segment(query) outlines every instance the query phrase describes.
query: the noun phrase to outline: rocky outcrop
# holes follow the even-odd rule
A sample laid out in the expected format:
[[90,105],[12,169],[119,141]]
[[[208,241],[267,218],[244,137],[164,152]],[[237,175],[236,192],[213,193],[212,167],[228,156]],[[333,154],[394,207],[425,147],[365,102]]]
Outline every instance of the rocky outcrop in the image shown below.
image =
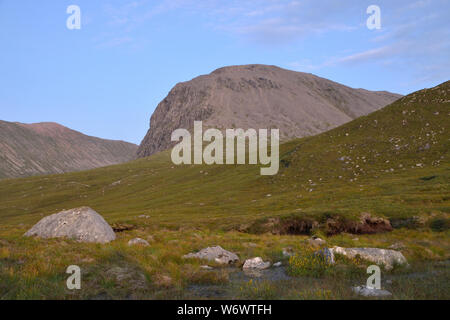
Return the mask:
[[194,120],[203,121],[203,126],[221,129],[234,128],[279,128],[281,140],[312,135],[331,129],[351,120],[379,109],[391,103],[402,96],[384,91],[377,92],[351,88],[329,80],[310,74],[292,71],[273,66],[263,65],[244,65],[220,68],[207,75],[203,75],[186,82],[178,83],[159,104],[151,117],[149,129],[138,150],[138,157],[145,157],[173,146],[170,133],[179,128],[192,130]]
[[182,257],[186,259],[191,258],[206,259],[204,260],[214,261],[220,264],[231,264],[238,261],[239,257],[235,254],[229,251],[225,250],[220,246],[211,247],[205,248],[196,253],[190,253]]
[[0,121],[0,178],[7,178],[22,177],[43,174],[61,173],[84,170],[116,164],[132,160],[136,157],[137,146],[133,144],[122,141],[109,140],[88,136],[55,123],[43,123],[27,124],[12,122]]
[[89,207],[83,207],[79,208],[67,210],[48,216],[42,219],[28,231],[23,236],[30,237],[35,236],[41,238],[67,238],[82,242],[108,243],[116,238],[114,231],[106,221],[99,214]]
[[331,249],[334,254],[341,254],[349,258],[354,258],[358,256],[363,259],[374,263],[378,265],[384,265],[385,269],[388,270],[392,269],[396,265],[406,265],[407,261],[401,252],[393,250],[384,249],[376,248],[344,248],[335,246]]

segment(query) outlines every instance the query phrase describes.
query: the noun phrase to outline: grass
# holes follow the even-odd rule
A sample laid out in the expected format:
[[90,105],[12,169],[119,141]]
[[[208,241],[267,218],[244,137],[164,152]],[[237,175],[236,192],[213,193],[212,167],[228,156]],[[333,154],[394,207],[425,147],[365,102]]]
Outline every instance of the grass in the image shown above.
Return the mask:
[[[75,173],[0,180],[0,299],[84,299],[127,298],[158,299],[191,298],[190,285],[208,285],[227,288],[224,298],[272,297],[288,299],[328,298],[333,299],[357,298],[350,291],[351,285],[364,284],[367,276],[363,267],[341,259],[329,277],[324,273],[296,271],[301,277],[288,282],[235,286],[229,278],[229,271],[215,266],[218,272],[201,270],[202,261],[181,259],[183,254],[209,246],[219,245],[238,254],[242,261],[260,255],[264,260],[289,262],[282,254],[283,248],[291,247],[299,255],[307,245],[307,235],[273,234],[266,224],[279,219],[289,231],[290,221],[308,221],[317,225],[311,232],[326,238],[327,245],[388,248],[392,244],[401,243],[403,253],[411,265],[411,269],[395,271],[390,275],[396,279],[390,287],[394,299],[449,299],[449,273],[439,265],[449,259],[450,246],[448,225],[450,209],[449,114],[450,86],[449,81],[435,88],[412,94],[379,111],[317,136],[294,140],[280,145],[281,164],[277,176],[259,176],[259,166],[229,165],[196,165],[176,166],[171,163],[169,151],[124,164]],[[83,244],[67,240],[45,240],[22,238],[22,234],[43,217],[66,209],[88,205],[98,212],[111,224],[127,224],[135,228],[117,234],[119,239],[107,245]],[[383,234],[365,235],[340,234],[327,238],[324,223],[332,216],[356,221],[363,212],[390,219],[395,231]],[[66,267],[74,263],[83,269],[82,291],[70,291],[65,288]],[[127,247],[127,241],[138,236],[151,242],[149,247]],[[293,257],[293,265],[300,261]]]

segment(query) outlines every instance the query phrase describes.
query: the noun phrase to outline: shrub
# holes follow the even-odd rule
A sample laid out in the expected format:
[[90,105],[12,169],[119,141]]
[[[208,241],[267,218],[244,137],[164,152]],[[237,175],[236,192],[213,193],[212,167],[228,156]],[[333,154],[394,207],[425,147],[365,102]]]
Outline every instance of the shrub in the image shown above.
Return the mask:
[[308,248],[302,252],[293,256],[289,258],[288,273],[293,276],[305,276],[320,277],[330,272],[331,270],[331,265],[327,263],[327,262],[323,256],[315,254],[315,252],[312,248]]

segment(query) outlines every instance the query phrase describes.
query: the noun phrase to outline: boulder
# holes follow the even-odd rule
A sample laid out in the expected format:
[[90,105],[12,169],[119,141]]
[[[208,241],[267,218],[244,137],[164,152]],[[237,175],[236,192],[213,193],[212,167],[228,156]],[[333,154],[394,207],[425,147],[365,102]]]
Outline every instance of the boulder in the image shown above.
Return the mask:
[[269,268],[271,264],[269,263],[271,262],[265,262],[259,257],[254,257],[256,258],[248,259],[246,260],[243,266],[243,269],[257,269],[261,270]]
[[326,247],[314,253],[317,256],[319,256],[324,259],[327,264],[333,264],[335,263],[335,259],[333,251]]
[[146,240],[139,238],[135,238],[130,240],[129,239],[128,244],[129,246],[138,245],[145,246],[149,246],[148,240],[147,242]]
[[225,250],[219,246],[209,247],[203,249],[198,252],[194,253],[190,253],[182,257],[185,258],[194,258],[203,259],[216,262],[220,264],[230,264],[235,262],[239,260],[239,257],[235,254],[229,251]]
[[63,211],[46,217],[45,217],[23,235],[27,237],[35,236],[41,238],[66,238],[73,239],[80,242],[84,242],[107,243],[116,239],[116,235],[110,225],[99,214],[89,207],[82,207]]
[[387,297],[392,295],[392,293],[386,290],[373,288],[369,287],[362,285],[364,286],[360,286],[354,287],[353,286],[352,291],[359,295],[366,297]]
[[408,263],[406,259],[401,252],[393,250],[384,249],[376,248],[350,248],[334,247],[331,251],[335,254],[341,254],[349,258],[353,258],[359,255],[359,257],[365,260],[376,263],[378,265],[384,265],[385,269],[388,270],[392,269],[396,265],[403,265]]

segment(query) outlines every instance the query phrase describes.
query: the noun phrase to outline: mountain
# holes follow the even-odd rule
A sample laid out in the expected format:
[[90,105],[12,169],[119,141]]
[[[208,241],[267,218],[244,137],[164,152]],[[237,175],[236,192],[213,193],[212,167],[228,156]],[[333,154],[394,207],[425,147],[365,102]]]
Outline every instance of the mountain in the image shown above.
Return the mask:
[[149,129],[138,150],[138,157],[145,157],[168,148],[172,145],[170,138],[173,131],[179,128],[192,129],[194,120],[202,120],[204,127],[212,127],[221,129],[234,128],[280,128],[280,139],[285,141],[293,138],[314,135],[338,126],[351,120],[379,109],[401,97],[400,95],[384,91],[370,91],[362,89],[354,89],[311,74],[292,71],[273,66],[261,65],[244,65],[220,68],[207,75],[203,75],[186,82],[178,83],[159,104],[151,117]]
[[52,176],[0,181],[0,219],[5,224],[29,223],[30,227],[45,215],[76,207],[88,206],[105,216],[108,221],[142,224],[141,215],[150,215],[152,227],[170,227],[174,230],[183,227],[227,229],[262,219],[295,215],[320,220],[327,217],[338,216],[356,218],[364,212],[390,219],[394,227],[448,214],[450,205],[450,157],[450,80],[436,87],[419,91],[406,96],[380,110],[318,135],[296,139],[280,145],[280,170],[276,176],[260,176],[260,165],[173,165],[169,150],[119,165],[99,168],[93,170]]
[[[89,275],[82,290],[75,290],[73,299],[120,298],[157,299],[166,298],[199,298],[188,288],[192,285],[224,287],[224,291],[200,296],[206,298],[235,298],[248,291],[242,282],[232,282],[232,271],[218,274],[201,268],[202,262],[191,261],[181,256],[204,248],[218,245],[237,254],[242,261],[257,256],[267,261],[282,261],[287,269],[299,265],[282,254],[286,249],[299,254],[311,246],[310,235],[320,236],[328,247],[400,249],[411,266],[388,273],[399,285],[388,287],[395,299],[448,299],[448,266],[441,262],[450,260],[450,120],[450,81],[434,88],[420,91],[399,99],[391,105],[324,133],[283,143],[280,147],[280,170],[276,176],[260,176],[260,165],[173,165],[169,150],[148,157],[117,165],[64,174],[0,180],[0,290],[3,299],[67,299],[67,290],[61,284],[65,279],[63,271],[71,264],[79,265]],[[92,246],[72,241],[22,239],[23,234],[45,216],[69,209],[89,206],[101,215],[117,232],[117,238],[107,246]],[[333,271],[305,285],[305,277],[279,281],[270,280],[270,291],[277,289],[275,298],[303,298],[306,290],[317,291],[318,286],[343,295],[332,297],[352,298],[350,284],[365,281],[366,268],[370,263],[338,256]],[[127,242],[137,237],[151,242],[149,249],[129,246]],[[426,276],[420,281],[409,279],[419,273]],[[131,274],[119,282],[118,275]],[[258,298],[266,299],[265,288]],[[139,279],[150,279],[140,286]],[[248,293],[242,297],[253,299]]]
[[125,162],[135,158],[137,146],[128,142],[108,140],[88,136],[55,123],[46,122],[42,123],[27,124],[12,122],[0,121],[0,178],[24,177],[32,175],[60,173],[90,169]]

